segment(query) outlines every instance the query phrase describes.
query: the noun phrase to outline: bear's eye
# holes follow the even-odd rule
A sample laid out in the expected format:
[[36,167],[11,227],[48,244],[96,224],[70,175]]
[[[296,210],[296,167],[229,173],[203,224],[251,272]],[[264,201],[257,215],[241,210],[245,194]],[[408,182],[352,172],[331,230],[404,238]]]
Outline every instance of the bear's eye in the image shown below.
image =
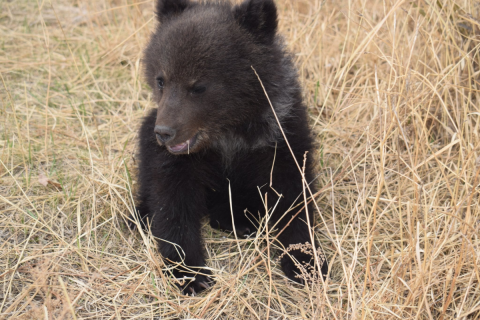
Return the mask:
[[206,87],[204,86],[196,86],[192,89],[192,93],[195,94],[201,94],[205,92],[206,91]]
[[157,77],[156,79],[158,88],[163,89],[164,87],[164,79],[161,77]]

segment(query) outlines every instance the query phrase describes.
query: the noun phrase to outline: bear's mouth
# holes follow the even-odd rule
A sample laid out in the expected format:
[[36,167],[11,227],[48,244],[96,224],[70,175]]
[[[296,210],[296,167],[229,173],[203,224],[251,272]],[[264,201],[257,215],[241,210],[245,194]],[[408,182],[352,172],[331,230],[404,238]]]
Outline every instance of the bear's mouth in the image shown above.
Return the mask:
[[193,136],[193,137],[186,141],[179,144],[173,145],[167,145],[167,149],[172,153],[176,154],[185,153],[190,153],[197,140],[198,134],[198,133]]

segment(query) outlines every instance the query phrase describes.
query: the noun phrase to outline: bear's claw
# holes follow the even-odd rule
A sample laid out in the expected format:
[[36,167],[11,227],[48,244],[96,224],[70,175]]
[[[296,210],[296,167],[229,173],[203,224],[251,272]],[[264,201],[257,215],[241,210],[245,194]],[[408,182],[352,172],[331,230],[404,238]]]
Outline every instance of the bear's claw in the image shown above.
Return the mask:
[[[319,280],[318,275],[317,267],[315,265],[315,259],[310,255],[300,251],[301,250],[296,250],[289,252],[289,255],[284,255],[281,259],[281,265],[284,272],[287,277],[293,281],[298,283],[304,285],[308,282]],[[322,264],[320,269],[322,278],[325,282],[328,272],[328,264],[327,260],[323,257],[319,258],[321,264]]]
[[202,275],[201,273],[194,274],[180,271],[175,272],[176,278],[180,280],[184,277],[190,277],[188,278],[194,277],[194,280],[189,280],[185,279],[185,283],[183,285],[177,282],[177,286],[181,289],[183,294],[187,295],[192,294],[190,295],[195,295],[203,291],[211,288],[215,282],[215,281],[206,275],[212,274],[207,270],[201,270]]

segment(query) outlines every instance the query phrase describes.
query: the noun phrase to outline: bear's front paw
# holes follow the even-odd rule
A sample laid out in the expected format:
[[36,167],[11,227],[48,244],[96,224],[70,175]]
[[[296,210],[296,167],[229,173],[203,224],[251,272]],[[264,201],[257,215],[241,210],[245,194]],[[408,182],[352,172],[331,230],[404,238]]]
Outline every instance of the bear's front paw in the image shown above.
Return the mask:
[[183,294],[193,296],[213,286],[215,282],[211,277],[210,279],[211,272],[205,269],[201,269],[197,273],[193,273],[184,271],[176,270],[173,273],[177,281],[177,286],[181,289]]
[[[303,244],[290,245],[284,253],[280,257],[282,269],[288,278],[296,282],[304,285],[306,281],[311,283],[320,280],[318,269],[313,253],[312,247],[310,243]],[[320,249],[317,248],[318,262],[321,266],[320,269],[322,277],[325,281],[328,273],[328,264],[324,255],[320,253]]]

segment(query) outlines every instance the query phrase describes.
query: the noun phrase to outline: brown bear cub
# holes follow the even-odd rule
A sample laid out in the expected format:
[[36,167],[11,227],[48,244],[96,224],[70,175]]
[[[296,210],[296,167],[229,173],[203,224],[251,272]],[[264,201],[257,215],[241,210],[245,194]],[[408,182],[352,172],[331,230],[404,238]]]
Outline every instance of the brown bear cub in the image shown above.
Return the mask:
[[[173,274],[176,278],[191,277],[182,287],[184,293],[197,293],[209,287],[213,283],[205,266],[204,248],[201,234],[202,218],[208,217],[212,227],[232,232],[234,224],[237,236],[244,237],[255,231],[265,214],[265,193],[270,210],[269,226],[278,232],[283,229],[277,239],[279,248],[287,248],[291,245],[311,243],[305,208],[298,213],[303,205],[303,187],[301,173],[294,159],[303,167],[304,155],[308,151],[305,174],[306,181],[311,182],[314,178],[312,171],[312,139],[296,73],[290,57],[285,53],[281,38],[277,34],[277,11],[273,0],[248,0],[236,6],[226,3],[199,3],[186,0],[157,0],[156,14],[160,23],[144,52],[144,63],[146,79],[153,90],[153,98],[157,107],[146,116],[140,130],[138,214],[141,220],[149,224],[153,235],[159,239],[159,250],[167,262],[175,264]],[[294,249],[281,257],[281,265],[286,275],[295,282],[302,282],[294,259],[314,268],[314,259],[307,253]],[[292,152],[289,148],[259,80],[253,69],[257,72],[267,92]],[[328,265],[324,262],[321,268],[323,274],[327,274]],[[313,208],[308,206],[311,220]],[[315,192],[314,184],[309,187]]]

